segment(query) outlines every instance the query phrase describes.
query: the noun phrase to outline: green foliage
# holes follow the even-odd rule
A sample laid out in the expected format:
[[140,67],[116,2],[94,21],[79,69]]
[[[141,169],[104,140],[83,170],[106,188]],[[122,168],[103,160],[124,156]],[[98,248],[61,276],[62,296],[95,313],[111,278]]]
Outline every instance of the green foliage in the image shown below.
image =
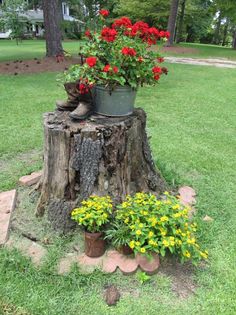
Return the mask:
[[207,251],[203,252],[201,251],[194,235],[197,230],[197,227],[196,223],[190,221],[188,217],[188,207],[183,207],[179,201],[179,199],[166,193],[166,200],[158,200],[153,194],[136,193],[134,197],[128,196],[122,204],[117,206],[116,220],[121,222],[129,227],[131,240],[129,246],[133,249],[135,253],[142,253],[155,252],[165,256],[167,252],[179,256],[182,262],[191,259],[194,263],[198,261],[202,258],[207,259]]
[[170,4],[170,1],[162,0],[146,0],[142,1],[136,0],[129,1],[125,0],[118,0],[116,5],[114,9],[115,13],[121,16],[130,16],[134,20],[143,20],[150,24],[160,28],[166,28],[168,20]]
[[81,226],[85,227],[86,231],[94,233],[99,232],[104,230],[104,224],[108,223],[110,219],[112,212],[112,208],[113,208],[111,200],[109,196],[106,197],[93,196],[81,202],[81,207],[74,209],[71,214],[71,218],[77,222]]
[[109,240],[111,243],[115,248],[119,248],[123,246],[124,245],[128,245],[131,240],[130,238],[130,234],[129,227],[125,224],[122,222],[113,222],[108,228],[105,232],[105,239]]
[[16,39],[17,45],[19,41],[23,36],[24,32],[24,23],[28,20],[20,15],[25,11],[26,7],[23,1],[21,0],[5,0],[2,6],[2,12],[3,12],[1,20],[1,24],[3,24],[6,29],[11,30],[11,37],[15,39]]
[[143,284],[150,281],[151,279],[151,277],[144,272],[139,271],[137,274],[137,278],[141,284]]

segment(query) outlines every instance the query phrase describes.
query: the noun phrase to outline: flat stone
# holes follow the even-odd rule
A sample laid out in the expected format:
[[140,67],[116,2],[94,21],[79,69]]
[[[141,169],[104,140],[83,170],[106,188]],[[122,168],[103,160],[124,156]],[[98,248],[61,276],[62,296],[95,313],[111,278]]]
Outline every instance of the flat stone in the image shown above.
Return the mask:
[[77,263],[78,259],[78,258],[77,254],[72,253],[68,253],[65,257],[61,259],[58,265],[58,274],[65,274],[70,272],[71,268],[74,263]]
[[214,221],[214,219],[207,215],[203,218],[204,223],[205,222],[210,222]]
[[0,193],[0,245],[1,245],[5,244],[8,239],[9,233],[8,234],[10,223],[11,215],[15,207],[17,193],[15,189],[10,191]]
[[142,270],[143,271],[150,275],[152,275],[156,273],[157,272],[160,265],[160,260],[158,255],[154,253],[153,253],[149,255],[151,256],[150,257],[144,256],[146,255],[137,254],[136,259],[137,262],[139,266]]
[[80,268],[82,272],[89,273],[93,272],[96,269],[102,269],[103,262],[104,256],[104,255],[100,257],[94,258],[86,256],[88,255],[83,254],[78,256],[77,261],[78,265]]
[[26,238],[22,238],[10,237],[11,238],[7,241],[6,246],[10,248],[14,248],[18,250],[24,255],[30,258],[31,258],[32,262],[37,266],[40,266],[43,262],[43,260],[47,253],[47,250],[41,245]]
[[40,179],[42,175],[42,171],[37,171],[39,172],[34,172],[29,175],[24,176],[19,179],[19,184],[25,186],[31,186],[37,183]]
[[181,203],[185,206],[190,206],[196,203],[196,198],[195,200],[196,193],[194,189],[188,186],[183,186],[185,187],[181,187],[178,191],[179,195],[180,195],[180,199]]

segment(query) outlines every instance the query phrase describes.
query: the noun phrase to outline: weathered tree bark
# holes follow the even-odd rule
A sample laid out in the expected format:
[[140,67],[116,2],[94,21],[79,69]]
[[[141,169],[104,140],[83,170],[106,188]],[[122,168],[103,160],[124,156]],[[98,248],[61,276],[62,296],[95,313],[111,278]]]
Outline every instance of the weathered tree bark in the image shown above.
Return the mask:
[[123,118],[108,118],[92,116],[90,120],[81,123],[71,121],[67,112],[57,112],[45,114],[44,119],[44,169],[40,185],[41,193],[35,215],[42,216],[47,209],[49,220],[55,228],[66,232],[73,226],[70,217],[71,210],[81,202],[92,194],[103,195],[110,195],[116,203],[122,201],[126,195],[141,191],[157,193],[162,192],[165,188],[165,182],[160,173],[156,169],[152,157],[145,128],[146,124],[146,116],[144,110],[136,109],[133,115]]
[[46,56],[50,57],[52,56],[63,55],[63,50],[61,41],[62,39],[61,31],[60,27],[61,21],[61,7],[60,9],[61,1],[59,0],[43,0],[44,25],[45,27],[46,49]]
[[185,12],[186,0],[182,0],[181,5],[181,9],[180,13],[178,26],[177,30],[176,43],[180,43],[183,39],[183,30],[184,20]]
[[166,46],[173,46],[174,42],[175,35],[176,23],[177,19],[178,9],[179,0],[172,0],[171,3],[170,13],[168,21],[168,31],[170,32],[170,36],[166,44]]
[[236,28],[233,34],[233,37],[232,48],[236,50]]

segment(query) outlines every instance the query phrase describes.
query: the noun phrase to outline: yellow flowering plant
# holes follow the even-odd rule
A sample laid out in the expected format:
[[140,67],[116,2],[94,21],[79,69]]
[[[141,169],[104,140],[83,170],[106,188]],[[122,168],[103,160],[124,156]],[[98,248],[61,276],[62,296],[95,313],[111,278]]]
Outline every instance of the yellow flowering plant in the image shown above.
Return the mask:
[[129,227],[130,235],[130,240],[129,245],[134,251],[136,253],[148,254],[150,252],[160,253],[164,257],[168,251],[169,252],[180,257],[181,261],[183,262],[191,259],[194,264],[201,259],[206,259],[208,255],[207,251],[202,251],[196,240],[195,232],[197,231],[197,224],[189,220],[188,214],[189,208],[182,205],[178,198],[166,192],[165,194],[165,198],[158,200],[153,194],[143,193],[136,193],[133,197],[127,196],[125,201],[121,204],[117,206],[116,219],[117,220],[122,222]]
[[77,222],[80,226],[84,226],[86,231],[93,233],[99,232],[103,231],[105,224],[109,222],[112,213],[113,207],[111,199],[109,196],[102,197],[96,196],[91,196],[86,200],[82,201],[80,207],[73,210],[71,214],[71,218]]

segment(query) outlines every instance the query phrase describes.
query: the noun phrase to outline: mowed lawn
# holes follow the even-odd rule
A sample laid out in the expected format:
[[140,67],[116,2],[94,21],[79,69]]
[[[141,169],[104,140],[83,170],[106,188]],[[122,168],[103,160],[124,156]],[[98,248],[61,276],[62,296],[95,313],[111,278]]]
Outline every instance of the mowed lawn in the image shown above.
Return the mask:
[[[41,58],[45,56],[45,40],[24,40],[17,46],[15,40],[0,40],[0,61],[21,60],[37,58]],[[164,53],[164,55],[169,56],[181,56],[197,58],[225,58],[231,60],[236,60],[236,51],[229,47],[225,47],[213,45],[203,44],[181,43],[175,46],[178,47],[191,48],[181,53],[181,49],[177,51],[174,49]],[[78,40],[76,41],[63,41],[63,49],[72,55],[77,55],[80,47],[84,44],[84,40]]]
[[[85,314],[156,315],[177,314],[232,315],[236,314],[236,243],[235,234],[236,224],[235,197],[236,177],[236,88],[235,70],[172,64],[168,66],[170,72],[168,76],[163,78],[158,87],[151,87],[140,89],[137,100],[137,106],[142,106],[148,114],[148,132],[151,137],[151,144],[155,161],[168,181],[176,185],[191,185],[197,192],[197,218],[200,230],[199,236],[201,244],[209,250],[209,263],[204,267],[198,267],[193,274],[198,286],[196,292],[187,299],[179,299],[171,289],[171,279],[159,274],[153,276],[151,281],[141,285],[135,276],[105,275],[98,272],[94,274],[85,276],[74,270],[70,275],[62,277],[55,274],[56,267],[55,252],[62,251],[64,239],[51,247],[51,256],[41,269],[37,270],[26,260],[17,253],[10,253],[4,249],[0,249],[0,313],[5,304],[12,306],[8,314],[24,314],[23,310],[33,315]],[[41,167],[42,137],[42,113],[54,109],[55,100],[64,96],[63,90],[56,85],[54,72],[32,75],[0,76],[0,127],[1,131],[0,162],[0,191],[13,188],[18,177]],[[102,299],[103,289],[106,284],[116,284],[126,293],[114,309],[107,307]],[[201,220],[206,214],[215,220],[211,223],[206,223]]]

